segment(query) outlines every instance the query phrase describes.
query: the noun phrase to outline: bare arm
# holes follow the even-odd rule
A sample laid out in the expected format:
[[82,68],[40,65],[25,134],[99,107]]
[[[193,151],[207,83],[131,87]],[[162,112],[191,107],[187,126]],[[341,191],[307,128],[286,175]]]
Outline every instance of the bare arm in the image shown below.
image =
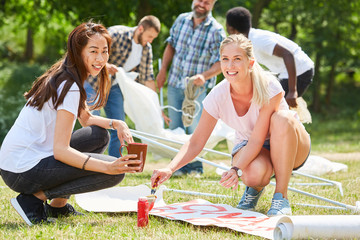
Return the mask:
[[[86,110],[82,110],[78,119],[81,125],[84,127],[92,125],[95,125],[106,129],[110,129],[110,123],[111,119],[106,118],[99,116],[92,115],[89,111]],[[113,128],[117,130],[117,134],[122,145],[123,143],[124,145],[124,141],[129,142],[134,142],[133,138],[127,125],[124,121],[114,119],[113,122]]]
[[284,94],[280,93],[269,100],[270,102],[262,107],[252,133],[247,144],[243,149],[243,154],[235,154],[233,161],[233,165],[238,167],[241,169],[245,169],[249,164],[259,153],[264,143],[266,137],[269,130],[270,124],[270,120],[273,113],[278,110],[279,104]]
[[166,74],[168,67],[170,64],[172,60],[175,53],[175,49],[169,44],[168,43],[164,51],[161,68],[156,78],[158,88],[161,89],[166,81]]
[[72,127],[74,116],[73,114],[65,110],[59,110],[57,114],[55,129],[54,142],[54,148],[53,146],[55,160],[56,159],[68,165],[79,168],[83,168],[85,161],[88,159],[85,167],[86,170],[100,172],[108,174],[119,174],[129,172],[134,172],[140,167],[127,167],[127,164],[140,164],[140,161],[136,160],[131,160],[130,157],[137,157],[134,155],[128,155],[120,158],[113,162],[107,162],[96,159],[92,157],[89,160],[87,155],[78,151],[70,146],[70,140],[72,132]]
[[288,84],[289,90],[287,96],[286,94],[286,99],[290,107],[296,107],[296,98],[298,97],[297,88],[297,80],[296,67],[294,57],[292,53],[288,50],[280,45],[276,44],[273,53],[273,55],[283,58],[288,74],[289,78],[288,79]]
[[[233,159],[233,165],[241,169],[242,170],[246,169],[249,164],[256,158],[260,151],[265,140],[267,134],[269,130],[271,116],[278,109],[280,102],[283,97],[283,93],[279,93],[279,94],[272,98],[269,103],[262,107],[259,114],[258,120],[257,120],[252,133],[246,146],[243,147],[241,154],[237,153]],[[223,174],[221,179],[219,183],[223,186],[228,188],[232,187],[234,191],[238,185],[238,176],[236,172],[231,169]]]
[[185,165],[191,161],[201,152],[204,147],[214,128],[217,122],[218,121],[214,118],[204,109],[202,114],[198,125],[195,131],[188,142],[183,145],[178,153],[172,161],[168,165],[166,168],[154,170],[153,174],[151,178],[152,184],[154,184],[156,178],[160,177],[158,184],[160,184],[169,179],[173,172]]

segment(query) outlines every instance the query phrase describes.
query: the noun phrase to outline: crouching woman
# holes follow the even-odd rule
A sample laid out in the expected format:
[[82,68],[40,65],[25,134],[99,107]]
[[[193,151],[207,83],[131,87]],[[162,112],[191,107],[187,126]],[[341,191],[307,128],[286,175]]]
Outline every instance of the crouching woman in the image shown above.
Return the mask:
[[[67,216],[73,214],[80,215],[67,201],[72,194],[84,193],[111,187],[116,185],[122,181],[125,173],[133,173],[140,167],[128,167],[128,164],[140,165],[140,161],[128,159],[137,155],[132,155],[116,158],[101,154],[106,150],[109,140],[108,128],[116,129],[121,143],[133,141],[130,131],[126,123],[91,115],[86,104],[86,93],[84,87],[84,81],[90,75],[95,76],[99,74],[97,100],[93,108],[99,108],[105,103],[110,83],[105,65],[109,57],[111,38],[104,26],[91,22],[87,22],[76,27],[69,35],[66,55],[35,81],[32,87],[25,95],[27,101],[14,124],[3,141],[0,152],[0,167],[3,180],[12,190],[21,193],[15,198],[11,199],[11,203],[16,210],[28,225],[44,222],[50,217]],[[73,132],[76,118],[83,127]]]
[[219,119],[222,120],[236,131],[235,146],[232,153],[233,157],[232,168],[223,174],[220,183],[223,187],[237,189],[240,177],[246,186],[245,191],[237,207],[246,210],[254,210],[259,199],[264,190],[265,186],[269,184],[271,176],[275,173],[276,179],[276,186],[268,216],[291,214],[291,209],[287,194],[287,189],[292,171],[303,165],[310,152],[310,138],[301,122],[296,119],[296,113],[290,110],[284,98],[284,91],[275,77],[261,68],[254,58],[251,42],[243,35],[231,35],[222,42],[220,49],[220,60],[222,72],[226,79],[216,85],[203,102],[204,110],[197,128],[192,136],[166,168],[155,170],[151,179],[153,185],[158,177],[160,184],[169,178],[172,173],[192,160],[200,153]]

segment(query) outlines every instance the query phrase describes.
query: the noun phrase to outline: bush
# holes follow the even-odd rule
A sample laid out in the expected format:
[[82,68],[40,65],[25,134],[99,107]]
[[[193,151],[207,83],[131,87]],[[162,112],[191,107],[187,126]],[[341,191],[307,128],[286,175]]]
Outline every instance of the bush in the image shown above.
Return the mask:
[[1,143],[13,124],[17,117],[20,111],[26,102],[25,98],[23,96],[24,92],[29,90],[34,80],[44,72],[46,68],[45,66],[41,66],[36,64],[12,63],[5,62],[0,65],[0,100],[1,104],[0,107],[0,139]]

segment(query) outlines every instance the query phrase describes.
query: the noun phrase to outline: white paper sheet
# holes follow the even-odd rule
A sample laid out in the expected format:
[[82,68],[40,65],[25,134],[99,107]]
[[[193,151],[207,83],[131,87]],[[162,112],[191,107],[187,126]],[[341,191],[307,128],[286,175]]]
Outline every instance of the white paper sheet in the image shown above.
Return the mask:
[[[119,187],[115,187],[93,192],[78,194],[75,195],[75,199],[78,205],[85,210],[95,212],[137,212],[137,206],[138,198],[150,195],[151,190],[148,186],[144,185],[138,185],[140,186]],[[161,185],[155,195],[157,196],[154,206],[155,207],[165,206],[166,204],[163,199],[163,190],[166,186]]]

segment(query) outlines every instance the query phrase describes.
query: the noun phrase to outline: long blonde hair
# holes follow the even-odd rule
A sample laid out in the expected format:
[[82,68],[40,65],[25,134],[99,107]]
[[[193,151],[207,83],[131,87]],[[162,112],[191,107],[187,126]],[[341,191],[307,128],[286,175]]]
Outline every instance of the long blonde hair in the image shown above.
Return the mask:
[[[269,82],[272,78],[276,80],[275,76],[274,76],[269,72],[264,70],[255,60],[252,70],[250,74],[253,85],[253,96],[251,102],[261,106],[269,102],[269,90],[268,88]],[[233,43],[237,44],[237,46],[245,51],[249,59],[254,58],[253,50],[253,46],[250,40],[242,34],[232,34],[222,41],[220,48],[220,54],[221,54],[225,46],[229,44]]]

